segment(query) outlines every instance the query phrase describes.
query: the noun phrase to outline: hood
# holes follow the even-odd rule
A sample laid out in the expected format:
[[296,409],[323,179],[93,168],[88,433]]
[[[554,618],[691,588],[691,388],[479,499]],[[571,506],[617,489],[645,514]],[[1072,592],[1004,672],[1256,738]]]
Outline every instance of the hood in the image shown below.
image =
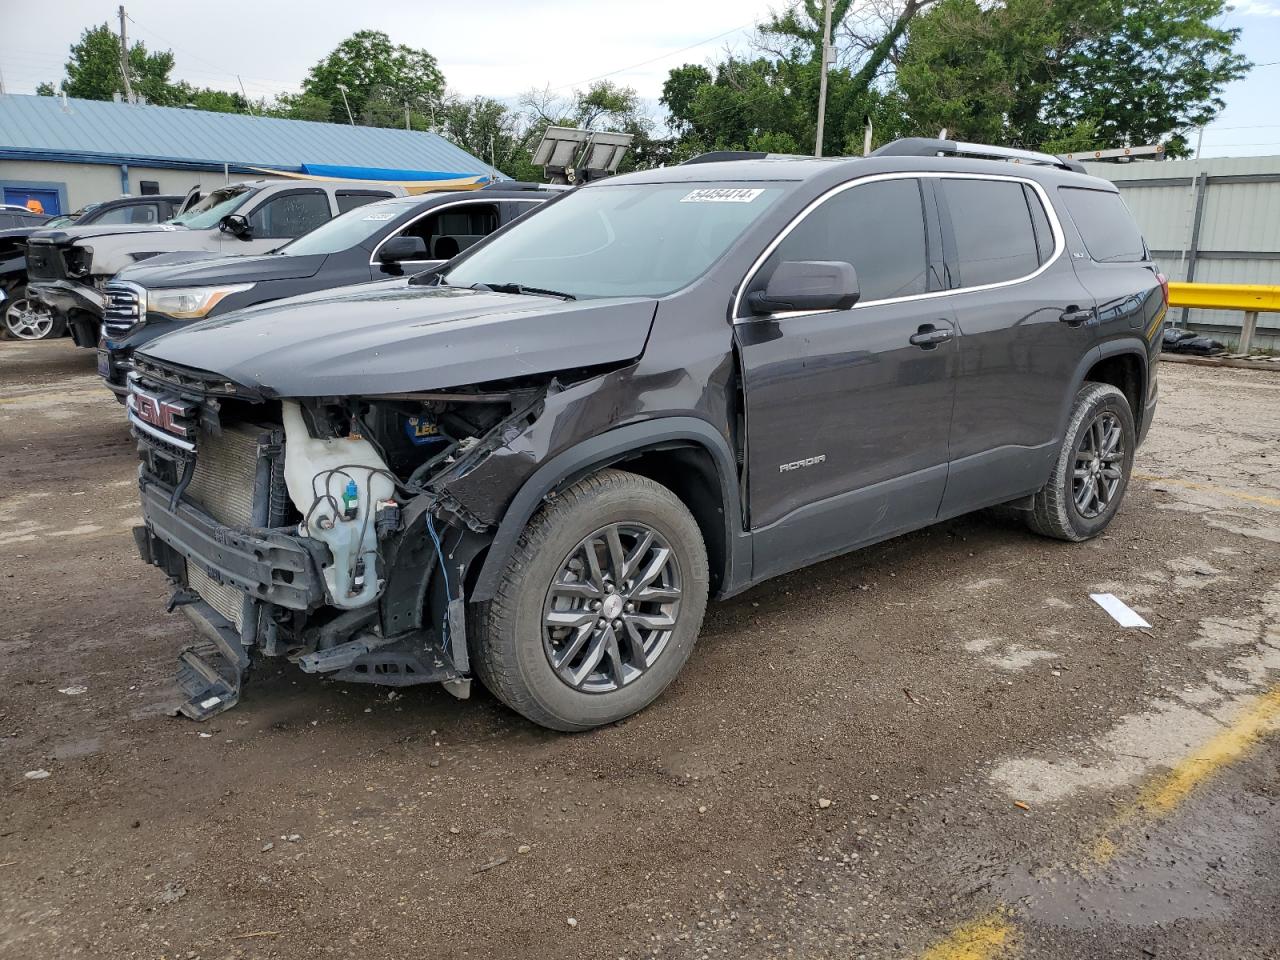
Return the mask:
[[124,269],[117,274],[117,279],[131,281],[149,289],[208,286],[226,284],[311,278],[319,271],[326,258],[325,253],[306,256],[267,255],[227,257],[205,252],[184,252],[159,255]]
[[574,301],[446,287],[420,287],[396,283],[358,286],[250,307],[159,338],[138,351],[149,359],[213,373],[271,396],[299,397],[385,394],[446,388],[635,359],[643,352],[657,304],[649,298],[615,298]]
[[90,242],[95,238],[112,235],[133,235],[153,233],[169,233],[187,231],[186,227],[166,223],[158,224],[127,224],[78,226],[74,223],[65,226],[41,230],[37,235],[40,240],[60,244],[69,243]]

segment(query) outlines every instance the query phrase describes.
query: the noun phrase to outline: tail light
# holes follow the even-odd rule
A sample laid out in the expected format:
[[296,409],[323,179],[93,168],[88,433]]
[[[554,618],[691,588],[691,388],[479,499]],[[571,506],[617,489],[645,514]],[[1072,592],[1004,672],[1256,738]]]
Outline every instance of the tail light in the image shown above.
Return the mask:
[[1165,308],[1169,306],[1170,299],[1169,286],[1169,279],[1162,273],[1157,273],[1157,279],[1162,291]]

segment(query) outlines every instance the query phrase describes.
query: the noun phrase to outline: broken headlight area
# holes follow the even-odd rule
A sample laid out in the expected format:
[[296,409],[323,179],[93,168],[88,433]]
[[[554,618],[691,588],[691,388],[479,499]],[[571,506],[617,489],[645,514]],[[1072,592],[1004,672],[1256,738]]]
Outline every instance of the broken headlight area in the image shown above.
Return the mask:
[[188,699],[178,709],[200,720],[235,705],[253,655],[288,657],[304,670],[344,680],[394,685],[440,682],[459,697],[470,692],[464,609],[469,566],[490,542],[496,508],[477,512],[453,494],[455,484],[536,420],[551,383],[498,384],[485,388],[357,398],[273,399],[233,392],[203,393],[198,378],[152,367],[131,378],[128,408],[143,464],[139,472],[144,522],[135,532],[143,559],[164,569],[176,585],[171,604],[189,616],[202,638],[180,654],[179,680]]

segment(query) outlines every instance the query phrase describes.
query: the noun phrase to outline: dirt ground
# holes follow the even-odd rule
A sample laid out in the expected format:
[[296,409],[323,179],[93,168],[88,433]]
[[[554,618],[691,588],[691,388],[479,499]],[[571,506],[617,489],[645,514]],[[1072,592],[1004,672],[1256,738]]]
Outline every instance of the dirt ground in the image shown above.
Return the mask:
[[[1280,375],[1162,363],[1160,413],[1120,516],[1103,538],[1075,546],[1042,540],[999,518],[971,516],[788,576],[710,609],[703,637],[678,683],[652,707],[626,722],[581,736],[559,736],[530,726],[480,691],[464,703],[431,686],[398,692],[324,682],[286,665],[258,670],[239,707],[203,725],[167,717],[176,649],[192,637],[181,614],[166,614],[164,576],[137,561],[129,528],[136,522],[135,454],[119,407],[96,381],[93,355],[64,342],[0,346],[0,958],[606,958],[833,957],[1280,958],[1280,752],[1274,730],[1280,702]],[[1147,616],[1151,630],[1122,630],[1088,597],[1109,590]]]

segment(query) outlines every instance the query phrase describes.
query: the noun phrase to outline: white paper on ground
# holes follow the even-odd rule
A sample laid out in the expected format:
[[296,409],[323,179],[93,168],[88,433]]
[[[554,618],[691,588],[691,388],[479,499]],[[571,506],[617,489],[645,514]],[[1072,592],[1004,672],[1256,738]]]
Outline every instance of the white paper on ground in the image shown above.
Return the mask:
[[1105,610],[1122,627],[1135,627],[1150,628],[1150,624],[1142,617],[1114,595],[1109,593],[1090,594],[1090,598]]

